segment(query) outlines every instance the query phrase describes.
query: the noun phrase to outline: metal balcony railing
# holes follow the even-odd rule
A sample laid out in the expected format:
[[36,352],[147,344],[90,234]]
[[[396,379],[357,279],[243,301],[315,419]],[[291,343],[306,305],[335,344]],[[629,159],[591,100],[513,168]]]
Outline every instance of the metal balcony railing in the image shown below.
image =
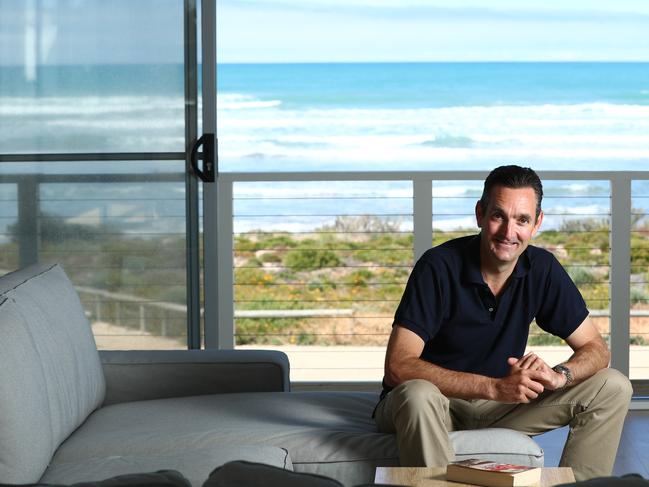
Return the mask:
[[[318,182],[324,189],[333,184],[346,184],[352,187],[360,182],[403,182],[411,187],[411,229],[413,236],[413,254],[415,259],[430,247],[435,234],[436,218],[441,217],[432,210],[436,196],[433,183],[452,181],[481,184],[487,172],[472,171],[462,172],[433,171],[429,172],[376,172],[276,173],[222,173],[218,180],[218,222],[219,226],[218,245],[219,282],[218,311],[214,320],[217,324],[221,342],[234,347],[236,337],[235,326],[235,275],[227,270],[235,267],[235,249],[233,245],[233,235],[239,234],[234,225],[243,216],[235,211],[237,187],[242,184],[259,183],[285,184],[298,186],[306,182]],[[632,182],[649,180],[649,172],[552,171],[539,173],[547,187],[553,182],[567,181],[571,184],[592,181],[600,182],[608,188],[602,196],[607,202],[608,209],[605,213],[596,215],[606,222],[609,241],[608,278],[609,304],[593,314],[610,317],[610,344],[612,352],[612,366],[628,374],[629,368],[631,253],[632,218]],[[281,222],[286,220],[285,214],[268,215],[259,212],[275,222],[270,228],[281,229]],[[570,218],[585,219],[583,215],[571,213],[569,208],[563,213],[552,215],[555,219]],[[471,199],[470,211],[480,195],[468,194]],[[301,195],[296,200],[295,208],[299,209],[305,197]],[[546,197],[551,198],[553,194],[546,191]],[[325,215],[304,215],[313,218]],[[211,331],[206,328],[206,339]]]
[[[439,224],[452,217],[459,221],[468,221],[486,173],[478,171],[457,172],[431,171],[418,172],[220,173],[217,182],[217,207],[218,233],[216,245],[209,243],[204,252],[216,252],[218,265],[218,295],[206,297],[217,302],[216,315],[205,315],[205,343],[209,346],[213,336],[219,334],[221,346],[236,347],[238,320],[289,319],[386,319],[386,316],[364,316],[362,311],[352,309],[355,299],[352,295],[335,303],[310,302],[294,307],[296,300],[286,299],[280,307],[277,300],[255,304],[255,309],[246,308],[235,297],[236,282],[235,271],[240,267],[241,249],[234,246],[238,238],[252,231],[296,235],[303,240],[325,227],[334,229],[337,217],[360,218],[369,215],[379,220],[397,222],[392,232],[408,238],[412,258],[406,264],[379,262],[349,264],[331,263],[332,272],[348,272],[362,280],[367,267],[402,268],[403,285],[409,266],[440,237],[458,234]],[[649,182],[649,171],[628,172],[556,171],[539,173],[547,188],[562,182],[572,185],[595,181],[604,188],[596,197],[603,201],[604,210],[587,214],[572,211],[575,202],[553,205],[563,209],[547,216],[545,229],[557,232],[563,219],[575,219],[579,222],[591,217],[604,221],[607,244],[604,249],[589,249],[603,253],[601,260],[601,282],[584,284],[608,287],[607,298],[592,315],[610,320],[610,344],[612,352],[612,366],[628,374],[630,355],[630,317],[640,319],[647,313],[646,309],[631,309],[631,277],[645,275],[648,271],[632,267],[632,235],[645,236],[647,226],[635,228],[632,218],[641,219],[645,214],[632,215],[633,201],[649,198],[649,194],[634,194],[633,184]],[[2,174],[0,185],[15,188],[3,203],[15,205],[15,214],[7,213],[0,216],[15,225],[17,244],[15,264],[24,265],[41,258],[39,225],[43,207],[42,185],[99,183],[103,185],[117,185],[131,183],[166,183],[183,184],[184,175],[180,173],[153,174]],[[89,312],[106,317],[108,308],[100,308],[107,302],[123,303],[111,307],[121,321],[141,330],[155,330],[183,338],[177,328],[182,325],[185,303],[166,301],[163,297],[147,298],[130,289],[99,289],[82,281],[76,282],[88,303]],[[158,234],[130,229],[125,238],[152,238]],[[286,265],[286,261],[268,258],[261,268],[276,269]],[[464,193],[450,195],[445,189],[451,183],[468,186]],[[363,235],[348,228],[339,232],[359,242]],[[569,197],[546,190],[546,202]],[[346,245],[345,251],[350,253],[363,246]],[[393,254],[404,249],[386,248],[385,255]],[[149,320],[163,320],[164,325],[150,326]],[[262,191],[248,192],[256,185],[261,185]],[[295,220],[307,221],[296,230]],[[460,232],[470,233],[476,229],[465,227]],[[643,285],[645,278],[638,278],[633,283]],[[457,206],[446,204],[454,198],[458,200]],[[183,238],[184,229],[175,233]]]

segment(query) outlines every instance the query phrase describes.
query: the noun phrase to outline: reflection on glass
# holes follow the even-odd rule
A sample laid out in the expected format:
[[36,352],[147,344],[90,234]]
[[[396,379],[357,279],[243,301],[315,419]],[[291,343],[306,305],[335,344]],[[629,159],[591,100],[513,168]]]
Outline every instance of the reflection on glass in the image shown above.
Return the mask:
[[24,2],[0,2],[0,24],[3,36],[0,51],[0,153],[81,152],[123,152],[184,151],[184,113],[182,1],[167,1],[161,9],[158,2],[103,2],[96,0],[77,2],[45,2],[32,0]]
[[[52,164],[23,164],[28,171],[21,173],[16,163],[13,173],[0,175],[0,198],[3,202],[0,217],[0,268],[6,272],[37,262],[60,262],[77,289],[92,325],[98,347],[113,349],[155,349],[186,348],[186,254],[184,161],[162,163],[158,161],[134,163],[118,161],[105,164],[102,171],[102,163],[85,164],[95,169],[93,173],[51,172]],[[130,167],[128,172],[119,174],[119,167]],[[166,166],[168,172],[159,171]]]

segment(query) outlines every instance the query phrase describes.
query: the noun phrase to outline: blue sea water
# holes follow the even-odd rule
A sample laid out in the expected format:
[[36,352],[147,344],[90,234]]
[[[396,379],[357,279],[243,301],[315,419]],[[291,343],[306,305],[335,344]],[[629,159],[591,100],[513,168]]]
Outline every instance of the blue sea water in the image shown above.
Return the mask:
[[[649,168],[649,63],[354,63],[346,64],[227,64],[218,66],[218,128],[221,171],[485,169],[499,163],[515,161],[543,169],[576,169],[629,170]],[[21,67],[0,67],[0,153],[75,152],[184,151],[184,82],[182,65],[102,65],[98,66],[42,66],[29,80]]]
[[600,102],[649,105],[649,63],[469,63],[366,63],[298,64],[229,64],[219,66],[219,91],[225,94],[246,93],[265,99],[277,99],[286,109],[327,108],[407,108],[414,109],[465,106],[572,104]]
[[219,71],[219,135],[226,170],[248,170],[256,168],[278,170],[313,169],[383,169],[387,170],[484,169],[503,162],[522,162],[541,169],[649,169],[649,63],[398,63],[381,64],[225,65]]
[[[485,170],[504,163],[527,164],[539,170],[649,170],[649,63],[354,63],[346,64],[227,64],[217,66],[217,115],[220,171],[437,170]],[[102,66],[43,66],[31,74],[18,67],[0,67],[0,153],[63,152],[184,152],[185,144],[183,69],[181,65],[106,65]],[[387,182],[364,185],[320,185],[303,191],[290,184],[278,193],[278,184],[238,184],[234,193],[243,198],[234,205],[245,228],[263,225],[263,219],[245,218],[258,213],[259,201],[268,196],[323,195],[313,211],[327,216],[341,210],[340,201],[326,199],[327,194],[355,197],[344,206],[346,212],[359,213],[370,199],[386,194],[394,196],[384,214],[402,213],[395,205],[400,197],[407,212],[411,194],[409,185]],[[595,181],[549,183],[549,193],[556,195],[555,210],[598,215],[609,212],[607,184]],[[2,172],[150,172],[152,163],[130,162],[126,164],[2,164]],[[440,213],[480,190],[457,182],[437,183],[437,192],[445,197]],[[293,201],[276,199],[266,213],[296,212]],[[147,185],[122,186],[146,200]],[[649,195],[647,182],[636,182],[633,190],[639,195]],[[449,225],[470,221],[466,214],[459,219],[447,218]],[[579,205],[561,198],[579,196]]]

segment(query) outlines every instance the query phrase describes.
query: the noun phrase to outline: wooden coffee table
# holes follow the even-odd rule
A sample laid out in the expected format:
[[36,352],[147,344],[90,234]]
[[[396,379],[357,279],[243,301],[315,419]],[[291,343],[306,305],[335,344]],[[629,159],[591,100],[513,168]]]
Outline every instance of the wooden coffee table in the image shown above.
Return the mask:
[[[375,477],[375,483],[380,484],[393,484],[414,487],[459,487],[473,485],[469,484],[446,481],[446,467],[377,467]],[[560,484],[574,482],[575,480],[571,467],[543,467],[540,487],[550,487]]]

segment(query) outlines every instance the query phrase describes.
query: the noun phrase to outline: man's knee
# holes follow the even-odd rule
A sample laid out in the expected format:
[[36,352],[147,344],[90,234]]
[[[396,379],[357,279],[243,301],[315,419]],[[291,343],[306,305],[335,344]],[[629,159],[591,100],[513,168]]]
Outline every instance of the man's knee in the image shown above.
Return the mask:
[[631,382],[628,377],[618,370],[614,369],[602,369],[594,375],[602,382],[602,387],[611,393],[619,396],[621,401],[629,401],[633,393],[633,387],[631,386]]
[[391,397],[393,411],[398,412],[404,412],[410,416],[416,415],[422,412],[428,413],[432,410],[444,415],[448,412],[449,400],[440,391],[435,385],[428,381],[420,379],[413,379],[405,382],[398,386],[390,393]]
[[600,387],[605,396],[616,398],[618,402],[627,404],[630,400],[633,394],[633,389],[630,380],[623,374],[616,369],[606,368],[597,372],[591,379],[597,382],[597,386]]

